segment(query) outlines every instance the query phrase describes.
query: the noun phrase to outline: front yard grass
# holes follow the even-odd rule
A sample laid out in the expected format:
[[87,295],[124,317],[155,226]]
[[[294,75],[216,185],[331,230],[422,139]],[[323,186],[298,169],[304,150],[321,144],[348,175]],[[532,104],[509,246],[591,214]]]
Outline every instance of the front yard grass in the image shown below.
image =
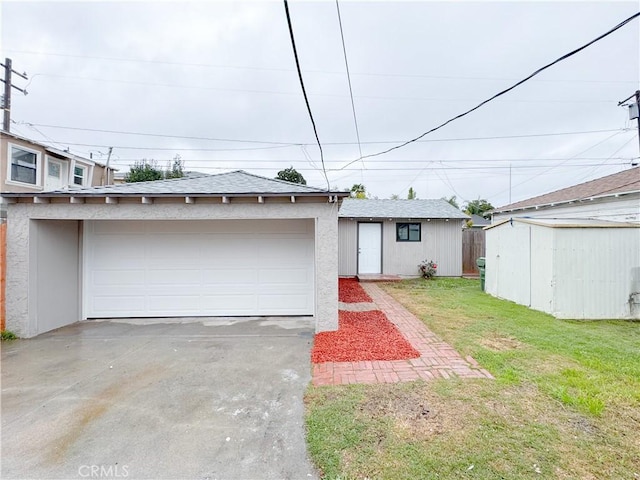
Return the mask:
[[483,479],[553,478],[570,479],[640,479],[640,323],[620,321],[577,322],[556,320],[552,317],[506,301],[496,299],[480,291],[478,280],[440,279],[429,281],[418,279],[381,286],[420,318],[429,328],[464,355],[470,355],[495,376],[495,380],[444,380],[395,384],[310,387],[305,398],[309,453],[325,478],[454,479],[466,478]]

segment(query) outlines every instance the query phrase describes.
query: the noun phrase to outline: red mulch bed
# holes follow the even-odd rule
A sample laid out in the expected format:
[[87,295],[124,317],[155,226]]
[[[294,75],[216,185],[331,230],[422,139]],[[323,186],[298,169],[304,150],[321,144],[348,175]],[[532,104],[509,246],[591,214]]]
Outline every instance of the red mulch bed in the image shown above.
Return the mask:
[[387,318],[383,312],[376,310],[363,312],[339,311],[339,330],[331,332],[323,332],[316,334],[311,356],[312,363],[365,361],[382,360],[399,360],[419,357],[420,353],[411,346],[398,330]]
[[356,279],[348,278],[339,278],[339,301],[347,303],[362,303],[360,302],[368,303],[372,302],[372,300]]

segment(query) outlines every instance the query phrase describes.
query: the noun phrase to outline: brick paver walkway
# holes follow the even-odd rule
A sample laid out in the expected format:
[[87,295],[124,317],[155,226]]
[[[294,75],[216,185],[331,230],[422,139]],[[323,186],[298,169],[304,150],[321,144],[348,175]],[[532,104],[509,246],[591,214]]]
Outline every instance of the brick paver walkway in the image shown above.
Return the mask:
[[[383,311],[387,317],[421,355],[419,358],[389,361],[330,362],[313,365],[313,385],[393,383],[422,379],[427,380],[456,377],[467,378],[494,378],[487,370],[481,368],[477,362],[470,356],[463,358],[449,345],[440,339],[432,332],[416,317],[376,285],[372,283],[363,283],[362,286],[372,299],[376,309]],[[358,304],[358,309],[362,309],[362,304]]]

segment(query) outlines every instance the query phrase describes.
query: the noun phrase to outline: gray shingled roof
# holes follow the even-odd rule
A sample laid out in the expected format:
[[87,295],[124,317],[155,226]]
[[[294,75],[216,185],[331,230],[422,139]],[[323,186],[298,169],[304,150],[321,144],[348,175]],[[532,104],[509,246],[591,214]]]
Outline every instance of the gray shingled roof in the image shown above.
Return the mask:
[[442,199],[406,200],[380,200],[358,199],[345,199],[339,211],[339,217],[348,218],[434,218],[465,219],[470,217],[465,214]]
[[[347,195],[347,192],[328,192],[319,188],[259,176],[239,170],[222,174],[143,182],[131,183],[94,187],[75,188],[67,190],[59,190],[43,193],[29,194],[33,196],[184,196],[233,195],[282,195],[327,194]],[[11,196],[23,196],[26,194],[14,194]]]
[[610,175],[583,183],[517,202],[494,209],[493,212],[506,212],[514,210],[561,203],[566,203],[595,197],[612,196],[623,193],[631,193],[640,191],[640,167],[635,167]]

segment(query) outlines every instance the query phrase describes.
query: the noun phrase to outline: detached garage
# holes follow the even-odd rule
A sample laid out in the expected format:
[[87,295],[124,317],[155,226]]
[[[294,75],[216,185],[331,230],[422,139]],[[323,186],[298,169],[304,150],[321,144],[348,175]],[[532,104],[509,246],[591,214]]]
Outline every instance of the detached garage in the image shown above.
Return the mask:
[[513,218],[485,228],[486,232],[486,293],[545,312],[562,319],[640,319],[640,225],[626,223],[584,219],[535,219]]
[[76,321],[97,318],[209,316],[308,316],[314,319],[317,331],[337,329],[337,289],[338,263],[337,217],[338,205],[345,192],[332,192],[237,171],[226,174],[32,194],[7,194],[3,199],[8,204],[7,241],[7,328],[22,337],[30,337]]

